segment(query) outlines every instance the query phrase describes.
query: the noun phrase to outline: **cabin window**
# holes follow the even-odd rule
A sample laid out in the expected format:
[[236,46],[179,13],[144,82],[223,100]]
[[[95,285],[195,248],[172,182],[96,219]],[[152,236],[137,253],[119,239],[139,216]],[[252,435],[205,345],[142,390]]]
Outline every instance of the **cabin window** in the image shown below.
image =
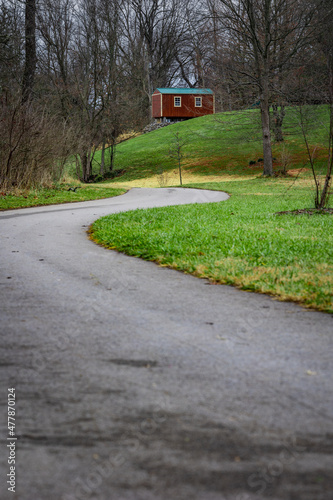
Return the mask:
[[181,107],[181,97],[174,97],[174,106],[177,107]]
[[202,98],[200,97],[195,97],[195,107],[202,107]]

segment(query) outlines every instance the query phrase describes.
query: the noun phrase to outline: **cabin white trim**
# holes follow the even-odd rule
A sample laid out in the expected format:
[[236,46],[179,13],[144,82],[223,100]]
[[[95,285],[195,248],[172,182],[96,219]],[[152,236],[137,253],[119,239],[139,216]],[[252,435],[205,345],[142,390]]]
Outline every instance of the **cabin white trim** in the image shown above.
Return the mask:
[[174,99],[174,107],[181,107],[181,96],[175,96]]

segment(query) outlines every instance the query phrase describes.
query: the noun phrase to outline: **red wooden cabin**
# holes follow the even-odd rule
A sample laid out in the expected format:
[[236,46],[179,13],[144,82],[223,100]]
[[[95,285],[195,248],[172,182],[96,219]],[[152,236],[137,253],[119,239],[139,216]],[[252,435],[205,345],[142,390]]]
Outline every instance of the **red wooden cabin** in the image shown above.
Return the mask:
[[215,97],[213,91],[209,89],[177,88],[157,88],[152,96],[152,117],[159,121],[174,121],[202,116],[215,113]]

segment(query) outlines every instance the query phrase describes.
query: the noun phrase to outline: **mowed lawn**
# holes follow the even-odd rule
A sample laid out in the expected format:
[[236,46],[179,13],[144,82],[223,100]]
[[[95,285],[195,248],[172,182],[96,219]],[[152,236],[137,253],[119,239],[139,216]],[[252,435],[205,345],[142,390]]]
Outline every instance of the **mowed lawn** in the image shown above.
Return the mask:
[[289,179],[265,179],[253,177],[247,180],[200,184],[191,186],[212,189],[221,189],[232,195],[228,201],[209,204],[200,204],[141,210],[107,216],[95,222],[90,229],[91,238],[104,246],[166,266],[209,279],[216,284],[230,284],[245,290],[271,294],[282,300],[292,300],[321,311],[333,312],[332,296],[333,284],[333,216],[328,214],[302,215],[276,215],[280,211],[300,209],[312,206],[312,193],[307,183],[298,182],[293,186]]
[[27,191],[22,191],[15,193],[0,192],[0,210],[6,210],[38,206],[86,201],[117,196],[126,192],[126,190],[119,187],[112,188],[103,186],[86,185],[78,183],[73,187],[70,190],[68,185],[60,185],[56,187],[39,189],[34,189]]

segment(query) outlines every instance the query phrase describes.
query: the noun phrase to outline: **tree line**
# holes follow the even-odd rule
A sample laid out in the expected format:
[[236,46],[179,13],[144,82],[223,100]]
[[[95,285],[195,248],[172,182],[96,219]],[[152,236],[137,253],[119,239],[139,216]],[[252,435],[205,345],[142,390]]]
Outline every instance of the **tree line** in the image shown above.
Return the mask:
[[[12,186],[25,187],[46,183],[60,174],[68,156],[75,156],[79,179],[88,182],[92,174],[92,159],[97,148],[102,148],[101,174],[112,167],[112,151],[120,134],[132,130],[141,130],[151,119],[151,95],[156,87],[184,86],[189,87],[211,87],[215,93],[217,111],[234,110],[257,105],[260,109],[263,139],[264,175],[272,176],[272,134],[275,141],[283,141],[282,128],[286,105],[301,103],[333,103],[333,12],[331,0],[69,0],[0,0],[0,184],[5,189]],[[108,166],[104,161],[106,147],[111,150]]]

